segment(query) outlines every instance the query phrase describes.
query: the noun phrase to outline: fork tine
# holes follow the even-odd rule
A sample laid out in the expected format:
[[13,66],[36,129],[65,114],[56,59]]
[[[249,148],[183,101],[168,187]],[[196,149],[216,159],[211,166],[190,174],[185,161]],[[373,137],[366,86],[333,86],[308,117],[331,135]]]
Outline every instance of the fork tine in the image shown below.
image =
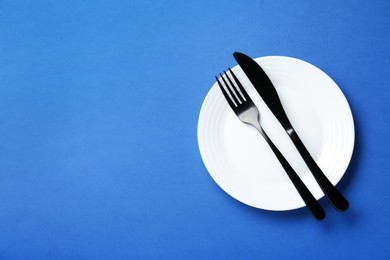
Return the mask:
[[244,103],[242,102],[247,100],[246,99],[241,92],[237,86],[236,85],[238,84],[234,84],[230,76],[224,71],[224,73],[230,84],[230,85],[234,90],[237,95],[236,97],[240,100],[240,103]]
[[249,96],[244,88],[240,82],[230,68],[228,68],[229,71],[233,77],[233,78],[236,83],[236,86],[237,84],[239,90],[243,96],[246,102],[247,101],[251,101],[250,97]]
[[228,77],[226,73],[227,72],[224,72],[225,78],[220,72],[220,77],[222,80],[224,84],[224,85],[228,91],[228,92],[233,100],[233,101],[236,105],[237,106],[242,103],[240,99],[239,94],[234,86],[235,85],[230,85],[226,82],[225,77],[229,78]]
[[226,100],[230,106],[233,110],[234,111],[235,111],[237,106],[230,97],[227,93],[225,89],[220,81],[217,77],[215,77],[217,82],[218,82],[218,84]]
[[240,103],[238,104],[242,104],[242,102],[246,99],[243,99],[243,97],[240,93],[235,85],[232,81],[228,74],[225,72],[227,71],[223,71],[225,76],[227,79],[229,83],[227,83],[225,82],[226,85],[229,86],[230,91],[231,89],[230,93],[234,93],[235,101],[237,100]]

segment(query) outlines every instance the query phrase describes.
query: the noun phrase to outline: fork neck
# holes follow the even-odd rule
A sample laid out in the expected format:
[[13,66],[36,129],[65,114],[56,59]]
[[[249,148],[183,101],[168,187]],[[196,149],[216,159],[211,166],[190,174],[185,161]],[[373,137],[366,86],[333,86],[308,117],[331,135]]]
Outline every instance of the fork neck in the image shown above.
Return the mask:
[[252,107],[244,111],[240,114],[239,115],[240,120],[255,127],[258,131],[262,132],[263,131],[260,125],[260,118],[259,113],[256,107]]

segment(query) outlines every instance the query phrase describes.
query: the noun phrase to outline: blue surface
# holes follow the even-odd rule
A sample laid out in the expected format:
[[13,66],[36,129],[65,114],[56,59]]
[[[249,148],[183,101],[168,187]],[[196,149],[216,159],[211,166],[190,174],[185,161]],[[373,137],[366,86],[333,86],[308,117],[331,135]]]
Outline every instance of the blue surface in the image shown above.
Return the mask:
[[[389,159],[390,1],[169,1],[33,1],[3,0],[0,4],[0,259],[326,259],[390,259],[390,248]],[[336,212],[324,199],[320,200],[328,215],[323,222],[316,222],[306,209],[284,212],[271,212],[250,208],[230,198],[211,179],[202,163],[197,144],[197,122],[201,105],[218,72],[236,64],[232,56],[233,51],[241,51],[251,56],[284,55],[303,59],[321,68],[336,81],[350,102],[356,125],[356,146],[350,167],[338,186],[350,201],[350,210],[345,213]]]

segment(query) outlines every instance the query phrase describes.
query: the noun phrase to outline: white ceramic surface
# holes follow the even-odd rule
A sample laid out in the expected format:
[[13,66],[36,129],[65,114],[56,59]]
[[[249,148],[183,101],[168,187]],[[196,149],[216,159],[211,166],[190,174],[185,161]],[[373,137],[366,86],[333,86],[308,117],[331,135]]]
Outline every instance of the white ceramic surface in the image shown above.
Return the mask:
[[[205,99],[201,109],[198,125],[198,140],[200,152],[205,165],[212,178],[222,189],[234,198],[248,205],[258,208],[270,210],[287,210],[299,208],[305,205],[284,171],[277,159],[265,141],[255,128],[240,121],[228,105],[215,82]],[[320,167],[333,184],[337,184],[344,174],[352,156],[355,134],[352,114],[347,101],[340,89],[330,77],[316,67],[306,62],[294,58],[279,56],[269,56],[255,59],[267,74],[276,88],[284,108],[292,124],[308,149]],[[317,199],[322,197],[323,193],[309,171],[306,165],[286,133],[257,93],[239,66],[232,69],[242,83],[260,111],[261,125],[290,163]]]

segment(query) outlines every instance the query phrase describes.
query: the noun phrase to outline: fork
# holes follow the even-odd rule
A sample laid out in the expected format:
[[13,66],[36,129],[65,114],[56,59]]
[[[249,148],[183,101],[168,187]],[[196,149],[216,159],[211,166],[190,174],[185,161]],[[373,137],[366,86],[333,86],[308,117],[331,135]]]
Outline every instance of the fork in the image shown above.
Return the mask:
[[294,170],[263,129],[260,124],[260,113],[250,97],[231,69],[229,68],[230,76],[224,71],[225,78],[221,73],[219,78],[215,77],[222,92],[229,105],[240,120],[244,123],[254,126],[264,138],[279,161],[301,197],[309,209],[316,219],[321,220],[325,218],[325,212],[321,206]]

